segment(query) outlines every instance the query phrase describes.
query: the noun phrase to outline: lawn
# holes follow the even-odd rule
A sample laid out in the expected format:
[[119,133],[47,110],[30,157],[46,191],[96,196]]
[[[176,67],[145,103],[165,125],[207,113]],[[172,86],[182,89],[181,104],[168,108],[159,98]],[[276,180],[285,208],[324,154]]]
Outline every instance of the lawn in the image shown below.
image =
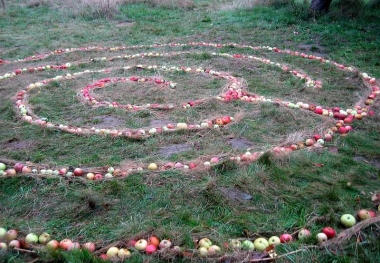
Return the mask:
[[[380,82],[380,1],[334,1],[328,14],[316,16],[308,12],[308,1],[208,1],[198,0],[164,1],[63,1],[19,0],[5,1],[6,9],[0,20],[0,228],[17,230],[21,248],[0,250],[0,262],[104,262],[100,258],[110,247],[125,248],[131,252],[128,262],[270,262],[269,257],[277,254],[276,262],[377,262],[380,256],[379,199],[375,196],[380,189],[380,106],[378,98]],[[91,254],[84,249],[47,251],[43,244],[25,244],[24,239],[30,232],[39,235],[45,232],[58,241],[69,239],[82,245],[92,241],[96,250]],[[253,252],[236,244],[290,233],[293,240],[262,250],[256,242]],[[138,251],[132,242],[153,236],[170,241],[172,247],[152,252]],[[338,236],[320,244],[316,237],[327,226],[334,228]],[[215,254],[200,247],[205,237],[222,250]],[[353,214],[357,222],[352,228],[341,223],[342,214]],[[374,217],[361,222],[357,212],[364,209],[374,211]],[[311,236],[299,238],[304,229],[310,230]],[[23,171],[12,171],[17,162],[24,167]]]

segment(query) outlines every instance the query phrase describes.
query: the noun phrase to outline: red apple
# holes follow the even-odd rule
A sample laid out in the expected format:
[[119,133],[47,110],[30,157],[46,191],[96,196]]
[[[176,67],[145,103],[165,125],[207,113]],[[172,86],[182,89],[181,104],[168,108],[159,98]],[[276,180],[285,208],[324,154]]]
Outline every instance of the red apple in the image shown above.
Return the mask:
[[62,248],[64,250],[68,250],[68,249],[72,244],[73,242],[69,239],[65,239],[61,241],[60,244],[60,248]]
[[56,240],[52,240],[50,241],[46,244],[46,248],[50,250],[55,250],[59,248],[60,247],[60,243]]
[[16,163],[14,167],[14,169],[15,169],[17,173],[22,173],[22,170],[24,166],[22,163]]
[[196,168],[196,164],[194,163],[190,163],[189,166],[190,169],[192,169]]
[[371,218],[371,215],[368,210],[364,209],[362,209],[358,211],[358,216],[360,220],[365,220]]
[[331,227],[324,227],[322,230],[323,233],[327,235],[326,236],[330,239],[334,237],[335,237],[336,233],[334,229]]
[[293,238],[292,237],[290,234],[285,234],[287,233],[283,234],[280,236],[280,239],[281,243],[286,243],[291,242]]
[[372,217],[376,217],[376,212],[372,210],[368,210],[368,211],[371,216]]
[[74,175],[77,176],[82,176],[83,174],[83,170],[80,168],[75,168],[74,171]]
[[152,254],[157,251],[157,247],[155,245],[151,244],[147,246],[146,246],[145,250],[146,254],[150,255],[151,254]]
[[150,238],[149,236],[148,242],[149,246],[151,244],[156,246],[157,247],[159,246],[160,242],[159,238],[155,236],[151,236]]
[[87,250],[92,253],[93,252],[94,252],[96,248],[95,244],[91,242],[88,242],[84,244],[83,243],[82,248]]
[[223,124],[227,124],[231,122],[231,118],[228,116],[223,116],[222,118]]
[[21,244],[19,240],[11,240],[8,245],[9,248],[20,248],[21,246]]

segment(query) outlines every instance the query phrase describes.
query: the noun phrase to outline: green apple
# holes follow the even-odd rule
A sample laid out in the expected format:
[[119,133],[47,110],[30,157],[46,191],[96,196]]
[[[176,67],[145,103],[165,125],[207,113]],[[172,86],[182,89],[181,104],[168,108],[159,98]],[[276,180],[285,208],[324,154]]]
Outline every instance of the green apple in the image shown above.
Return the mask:
[[0,163],[0,170],[3,171],[6,169],[6,165],[4,163]]
[[106,252],[108,258],[114,258],[118,256],[119,250],[117,247],[111,247],[107,250],[107,254]]
[[268,244],[271,245],[273,244],[274,245],[280,244],[281,242],[279,237],[277,236],[273,236],[268,239]]
[[0,240],[2,240],[5,236],[7,232],[8,231],[4,228],[0,227]]
[[211,243],[210,239],[206,238],[202,238],[198,243],[200,247],[205,247],[207,249],[212,245],[212,241]]
[[244,240],[242,243],[242,249],[245,250],[251,251],[254,250],[254,243],[252,241],[248,240]]
[[47,244],[50,240],[50,235],[47,233],[46,232],[42,233],[39,237],[38,240],[40,244]]
[[208,248],[207,248],[203,246],[202,246],[198,249],[198,254],[199,252],[200,256],[207,256],[208,254]]
[[257,238],[254,242],[254,246],[256,250],[260,251],[264,251],[269,245],[268,241],[264,238],[260,237],[262,238]]
[[32,233],[29,233],[25,238],[25,240],[27,243],[34,244],[38,243],[39,238],[36,234]]
[[241,242],[237,239],[231,239],[229,242],[230,246],[234,249],[240,249],[241,247]]
[[340,220],[343,225],[347,227],[351,227],[355,225],[356,224],[356,220],[354,216],[350,214],[345,214],[341,216]]

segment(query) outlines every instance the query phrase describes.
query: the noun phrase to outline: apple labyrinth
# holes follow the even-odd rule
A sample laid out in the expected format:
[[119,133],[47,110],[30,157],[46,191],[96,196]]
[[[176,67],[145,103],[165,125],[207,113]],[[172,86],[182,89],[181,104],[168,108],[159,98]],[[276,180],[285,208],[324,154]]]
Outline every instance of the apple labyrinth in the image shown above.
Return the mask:
[[[190,123],[181,122],[147,127],[115,129],[111,128],[91,128],[51,122],[33,111],[29,98],[31,91],[44,88],[53,82],[62,82],[79,78],[94,73],[110,74],[119,70],[159,70],[167,72],[175,72],[187,75],[201,76],[225,81],[226,85],[222,92],[215,96],[179,102],[165,103],[152,102],[140,105],[131,103],[123,104],[116,101],[110,102],[93,96],[96,89],[106,89],[108,85],[120,83],[125,84],[135,83],[141,85],[142,90],[147,83],[165,89],[176,90],[179,84],[161,77],[143,77],[131,75],[127,77],[110,77],[98,79],[80,88],[78,94],[79,102],[94,107],[118,108],[127,112],[136,112],[149,109],[163,111],[196,109],[199,105],[208,103],[213,100],[229,103],[238,100],[244,103],[275,103],[286,108],[304,111],[336,120],[335,125],[327,129],[321,134],[315,134],[310,138],[305,138],[296,144],[273,147],[270,151],[276,154],[284,154],[307,147],[322,147],[326,141],[330,141],[338,134],[345,135],[352,130],[351,122],[376,114],[370,108],[380,91],[376,79],[355,69],[324,58],[274,47],[231,44],[199,43],[192,42],[187,44],[178,44],[120,47],[93,47],[64,49],[12,61],[0,60],[0,65],[15,64],[23,62],[44,60],[49,57],[76,52],[112,52],[145,48],[149,49],[183,47],[205,47],[218,49],[230,46],[252,50],[259,50],[288,55],[335,66],[339,70],[357,73],[368,90],[367,94],[361,94],[366,98],[349,108],[342,109],[334,105],[321,106],[311,102],[299,102],[264,96],[247,91],[244,81],[231,74],[213,69],[191,66],[177,65],[173,66],[161,65],[131,65],[93,70],[85,70],[72,73],[66,73],[31,83],[18,91],[14,99],[15,107],[22,120],[45,129],[54,129],[78,135],[89,135],[119,137],[135,140],[142,140],[158,134],[167,134],[185,130],[190,132],[208,129],[213,130],[237,121],[232,116],[226,115]],[[0,176],[6,177],[24,174],[85,177],[90,180],[96,180],[123,177],[133,172],[146,170],[155,171],[173,169],[189,170],[204,169],[228,159],[240,164],[255,162],[264,152],[247,150],[239,155],[207,156],[191,161],[159,163],[155,162],[132,166],[126,170],[110,167],[103,173],[99,173],[97,168],[80,168],[58,167],[42,169],[30,164],[19,162],[15,165],[0,163]],[[96,57],[86,61],[76,61],[59,65],[41,65],[37,67],[20,69],[0,74],[0,81],[16,78],[21,75],[30,74],[42,71],[63,71],[87,63],[113,62],[119,60],[132,61],[141,58],[168,58],[180,55],[197,53],[189,51],[160,53],[153,51],[142,53],[121,55],[109,57]],[[323,92],[323,83],[285,64],[274,62],[269,59],[248,55],[213,52],[210,56],[246,62],[260,62],[288,73],[292,77],[304,80],[307,89]],[[227,247],[231,250],[264,251],[273,244],[292,242],[296,237],[289,234],[253,240],[230,240]],[[48,243],[48,234],[38,236],[31,233],[24,238],[26,242],[32,244],[40,243],[54,249],[60,248],[66,250],[85,248],[92,252],[96,250],[93,242],[81,245],[68,239]],[[149,240],[141,239],[131,246],[135,250],[151,255],[160,250],[171,249],[181,253],[182,248],[174,246],[170,240],[161,240],[149,236]],[[222,249],[205,238],[198,241],[198,252],[199,256],[212,256],[222,254]],[[0,239],[7,241],[1,243],[0,248],[12,247],[19,248],[23,245],[17,243],[17,233],[0,228]],[[106,253],[102,254],[103,259],[113,257],[128,258],[131,252],[126,248],[110,247]],[[316,236],[319,244],[335,236],[335,229],[327,228]],[[343,215],[341,221],[344,226],[349,227],[355,225],[356,221],[352,215]],[[312,235],[308,229],[300,229],[297,236],[300,241]],[[358,213],[359,218],[363,220],[374,216],[370,211],[364,210]],[[275,256],[274,252],[269,255]]]

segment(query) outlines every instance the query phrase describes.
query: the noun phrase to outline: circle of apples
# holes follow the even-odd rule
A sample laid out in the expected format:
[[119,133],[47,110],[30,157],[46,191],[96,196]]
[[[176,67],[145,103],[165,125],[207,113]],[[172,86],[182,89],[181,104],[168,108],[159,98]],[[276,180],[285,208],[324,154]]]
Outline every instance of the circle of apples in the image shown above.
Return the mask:
[[[283,50],[276,47],[242,45],[233,43],[225,44],[198,42],[191,42],[186,44],[174,43],[163,45],[149,45],[109,47],[88,47],[61,49],[12,61],[0,60],[0,65],[20,62],[42,60],[50,56],[73,52],[100,51],[113,51],[132,50],[138,48],[176,47],[193,46],[202,46],[218,48],[229,46],[254,50],[265,50],[277,53],[286,54],[333,65],[338,69],[358,73],[369,90],[367,97],[362,105],[357,105],[349,109],[341,109],[337,107],[327,108],[310,103],[285,101],[278,98],[270,98],[247,92],[240,81],[230,74],[209,69],[174,66],[170,67],[153,65],[144,66],[139,64],[135,68],[155,69],[159,67],[161,70],[176,71],[208,75],[212,77],[221,78],[227,81],[227,90],[213,98],[226,103],[236,100],[240,100],[249,103],[276,103],[288,108],[305,110],[336,119],[336,124],[328,129],[321,135],[317,134],[298,143],[282,147],[275,147],[270,150],[275,154],[286,153],[306,147],[321,146],[327,141],[331,141],[335,134],[345,135],[352,130],[351,122],[375,113],[369,109],[380,92],[376,79],[351,67],[321,57],[288,50]],[[180,130],[193,130],[217,128],[228,124],[235,119],[230,116],[225,116],[195,124],[180,123],[165,125],[161,127],[133,129],[126,128],[122,130],[87,128],[50,122],[46,119],[36,115],[28,105],[28,94],[31,90],[42,87],[53,81],[62,81],[90,73],[109,72],[121,68],[108,68],[99,70],[86,70],[72,74],[60,75],[30,84],[16,94],[15,105],[23,120],[32,124],[51,129],[58,129],[69,133],[80,134],[93,134],[134,139],[143,139],[158,133],[174,132]],[[65,167],[57,169],[24,169],[25,173],[32,172],[38,174],[76,176],[86,176],[90,179],[96,179],[111,178],[115,176],[123,176],[134,171],[151,170],[182,169],[186,170],[200,167],[204,168],[218,163],[227,157],[220,158],[216,156],[210,159],[205,157],[200,160],[186,163],[167,163],[157,164],[153,163],[140,166],[132,166],[126,172],[116,168],[116,173],[105,171],[99,173],[92,169],[76,173]],[[94,89],[106,87],[109,83],[124,82],[150,82],[172,88],[176,87],[176,83],[160,78],[145,78],[132,76],[128,78],[105,78],[88,85],[80,91],[79,98],[83,101],[94,106],[114,107],[134,111],[148,108],[152,109],[169,110],[179,106],[172,104],[160,104],[152,103],[144,105],[119,104],[96,100],[91,93]],[[322,89],[322,81],[314,80],[308,75],[285,64],[273,62],[268,59],[248,55],[220,53],[215,52],[211,55],[235,59],[252,60],[257,61],[280,68],[298,78],[305,80],[306,86],[318,89]],[[192,52],[190,51],[164,53],[153,52],[119,56],[91,58],[90,62],[95,63],[99,61],[113,61],[119,59],[127,60],[144,57],[167,57]],[[13,78],[21,74],[31,73],[47,70],[65,70],[80,62],[74,62],[61,65],[46,65],[33,68],[18,69],[0,76],[0,81],[4,79]],[[248,151],[237,156],[228,156],[227,158],[238,163],[249,163],[258,159],[264,152],[252,152]],[[193,107],[203,102],[203,100],[183,102],[179,107],[188,108]],[[10,169],[0,175],[7,175],[11,176],[20,172]],[[122,69],[126,70],[133,68],[129,66]]]

